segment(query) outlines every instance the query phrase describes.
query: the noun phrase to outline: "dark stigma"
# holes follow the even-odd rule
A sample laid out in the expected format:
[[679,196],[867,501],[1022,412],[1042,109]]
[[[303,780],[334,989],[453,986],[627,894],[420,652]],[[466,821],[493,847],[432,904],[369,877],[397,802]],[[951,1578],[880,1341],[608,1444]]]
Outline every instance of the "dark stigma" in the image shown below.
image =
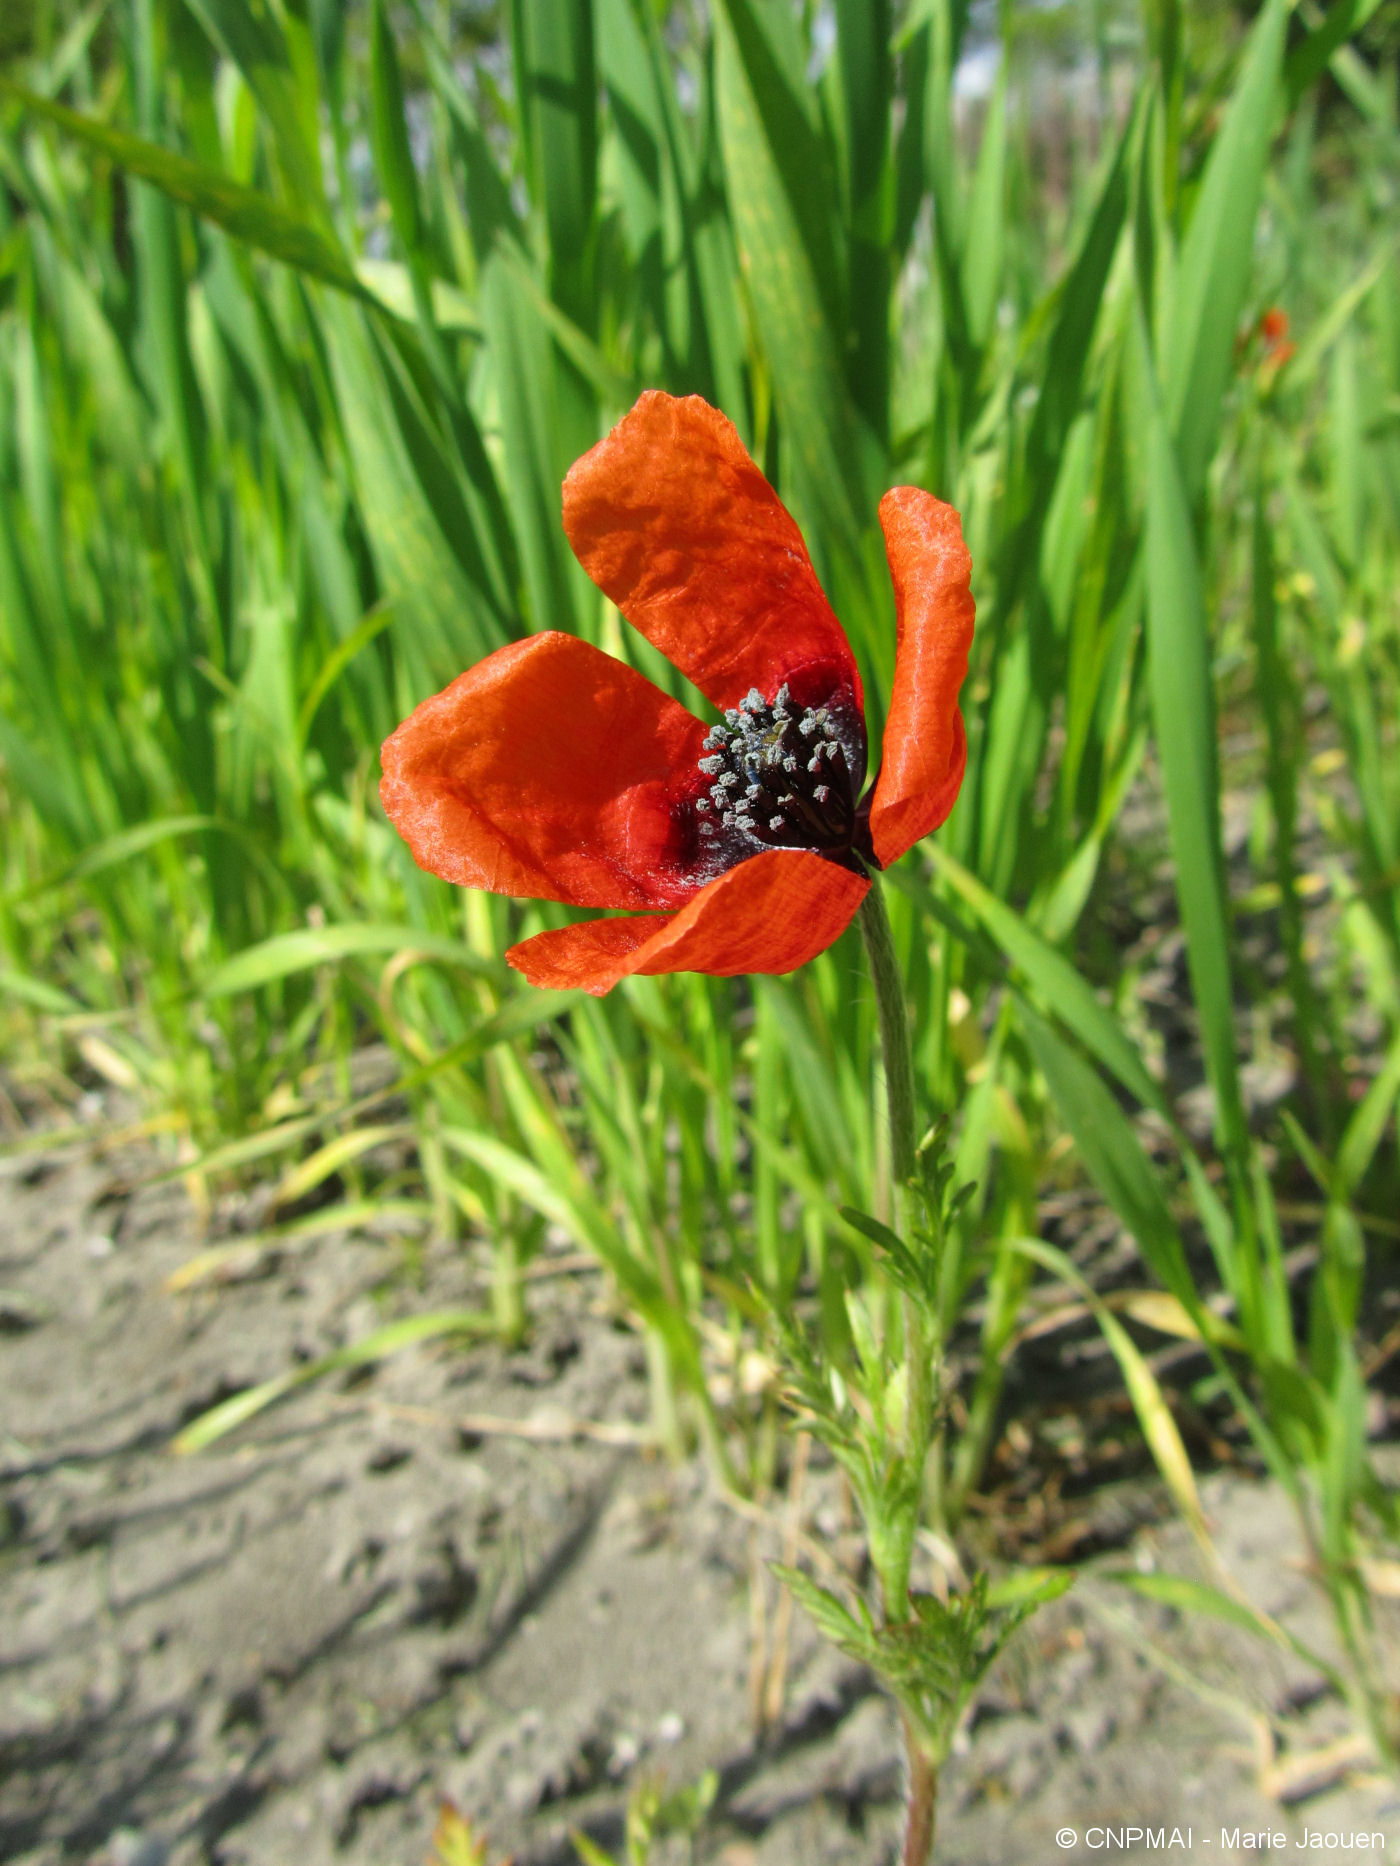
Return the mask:
[[851,770],[845,739],[856,757],[849,721],[837,722],[829,706],[796,710],[785,682],[770,704],[755,688],[707,735],[698,768],[711,780],[708,795],[696,801],[701,836],[713,844],[743,837],[773,847],[804,848],[837,856],[849,852],[857,839],[856,791],[865,773]]

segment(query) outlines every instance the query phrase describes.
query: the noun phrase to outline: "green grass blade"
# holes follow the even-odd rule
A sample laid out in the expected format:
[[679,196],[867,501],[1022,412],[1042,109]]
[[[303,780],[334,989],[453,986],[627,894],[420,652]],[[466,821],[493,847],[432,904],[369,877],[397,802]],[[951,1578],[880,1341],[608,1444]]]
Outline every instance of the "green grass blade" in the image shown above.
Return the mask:
[[28,885],[23,889],[5,897],[6,904],[23,899],[33,899],[49,891],[127,863],[135,856],[164,841],[207,830],[229,830],[235,834],[247,833],[206,815],[189,814],[170,818],[155,818],[118,832],[89,847],[57,873]]
[[1103,1578],[1128,1588],[1140,1596],[1181,1613],[1220,1620],[1254,1636],[1281,1644],[1326,1678],[1339,1693],[1345,1691],[1339,1672],[1316,1652],[1247,1601],[1197,1580],[1165,1573],[1140,1573],[1132,1569],[1103,1570]]
[[535,204],[542,212],[547,232],[551,290],[557,302],[586,329],[593,328],[592,248],[595,229],[598,135],[593,10],[590,0],[561,7],[556,0],[510,0],[510,23],[514,72],[527,177]]
[[377,176],[401,242],[409,253],[416,256],[422,239],[422,221],[417,178],[409,145],[398,53],[382,0],[372,0],[370,19],[370,131]]
[[1037,1239],[1015,1240],[1015,1247],[1070,1284],[1087,1301],[1118,1365],[1149,1450],[1180,1511],[1201,1547],[1213,1555],[1203,1510],[1190,1461],[1168,1403],[1154,1374],[1126,1330],[1064,1252]]
[[304,748],[319,707],[347,667],[393,620],[392,604],[381,602],[368,611],[351,633],[338,643],[322,664],[301,702],[297,719],[297,742]]
[[460,942],[408,926],[360,924],[306,928],[278,935],[242,952],[215,969],[201,982],[200,996],[211,999],[254,989],[309,969],[348,958],[413,951],[484,978],[503,983],[508,975],[501,962],[488,960]]
[[1120,139],[1078,251],[1059,292],[1059,306],[1049,340],[1040,391],[1026,442],[1026,479],[1031,488],[1047,497],[1071,427],[1081,405],[1085,372],[1110,273],[1127,220],[1131,161],[1142,136],[1147,105],[1143,94]]
[[1382,0],[1334,0],[1319,23],[1289,52],[1284,73],[1289,111],[1296,107],[1308,89],[1324,72],[1335,53],[1364,26],[1380,6]]
[[327,220],[319,151],[320,125],[317,75],[309,41],[302,45],[302,28],[295,9],[287,8],[285,34],[272,8],[248,5],[247,0],[188,0],[191,10],[209,35],[241,71],[270,124],[287,195],[310,211],[319,223]]
[[1002,278],[1005,239],[1008,142],[1007,94],[1009,81],[1007,58],[1003,55],[983,122],[982,137],[969,204],[970,222],[976,234],[968,243],[963,256],[964,290],[969,337],[980,350],[990,339]]
[[198,213],[240,241],[298,271],[378,307],[380,300],[360,279],[330,235],[263,194],[159,144],[39,96],[0,75],[0,95],[13,95],[30,113],[50,123],[161,191],[167,198]]
[[1241,1168],[1247,1148],[1247,1128],[1237,1069],[1229,943],[1219,819],[1219,788],[1210,635],[1186,493],[1165,419],[1154,400],[1148,412],[1147,460],[1148,496],[1146,547],[1150,696],[1166,799],[1179,905],[1188,943],[1188,961],[1210,1082],[1216,1094],[1219,1133]]
[[76,998],[45,980],[35,977],[12,966],[0,966],[0,993],[16,999],[43,1013],[60,1016],[81,1015],[85,1008]]
[[655,1272],[628,1249],[618,1229],[574,1163],[565,1180],[544,1171],[523,1153],[492,1135],[448,1125],[442,1129],[442,1141],[454,1151],[475,1162],[506,1190],[562,1229],[610,1270],[623,1294],[650,1323],[681,1349],[682,1361],[695,1370],[695,1353],[682,1317],[667,1305]]
[[1128,1120],[1096,1073],[1024,1003],[1019,1010],[1032,1052],[1092,1180],[1137,1241],[1147,1263],[1193,1316],[1199,1313],[1200,1302],[1185,1259],[1180,1235],[1156,1174]]
[[353,467],[361,518],[373,552],[382,598],[394,606],[393,638],[409,670],[411,701],[418,700],[503,641],[509,624],[487,498],[470,496],[420,396],[421,385],[408,373],[398,353],[377,343],[374,324],[344,299],[327,295],[320,305],[320,330],[328,350],[338,409]]
[[483,271],[480,300],[502,417],[503,483],[518,547],[528,625],[538,629],[561,628],[587,635],[583,617],[596,613],[596,599],[588,601],[560,522],[562,480],[573,458],[596,439],[596,433],[577,431],[579,412],[542,307],[543,294],[502,242]]
[[370,1335],[230,1397],[199,1416],[172,1440],[170,1450],[177,1455],[192,1455],[208,1447],[295,1390],[333,1373],[372,1364],[408,1347],[454,1335],[484,1336],[493,1332],[492,1318],[484,1312],[462,1309],[431,1312],[408,1317],[373,1331]]
[[844,131],[844,161],[849,247],[849,309],[850,349],[847,371],[854,402],[875,435],[887,443],[890,414],[890,339],[891,247],[895,193],[891,140],[892,73],[889,0],[839,0],[836,9],[836,53],[831,70],[839,77]]
[[844,284],[837,257],[830,162],[749,0],[721,0],[716,9],[720,125],[730,205],[740,262],[774,388],[782,431],[790,448],[795,487],[819,529],[809,541],[819,557],[834,552],[860,564],[860,534],[873,515],[880,477],[875,439],[857,413],[848,395],[842,350]]
[[1161,1089],[1143,1066],[1138,1050],[1075,967],[940,846],[931,840],[926,846],[937,869],[966,902],[1047,1010],[1051,1010],[1142,1105],[1169,1117],[1168,1107]]
[[1267,781],[1274,822],[1274,870],[1280,893],[1280,925],[1292,1005],[1293,1027],[1303,1069],[1318,1106],[1328,1106],[1321,1084],[1318,1035],[1325,1025],[1319,1016],[1313,980],[1305,959],[1302,907],[1298,891],[1297,838],[1298,795],[1297,773],[1302,751],[1302,723],[1299,696],[1280,638],[1273,531],[1266,507],[1267,491],[1262,474],[1255,493],[1252,535],[1252,615],[1258,671],[1258,689],[1265,731]]
[[425,58],[428,75],[436,95],[446,110],[450,154],[462,191],[471,246],[470,284],[503,233],[519,240],[523,232],[510,192],[508,176],[503,174],[496,154],[483,128],[481,118],[456,69],[450,49],[443,42],[422,0],[412,0],[417,42]]
[[1281,63],[1291,9],[1290,0],[1267,0],[1248,41],[1241,73],[1210,153],[1176,271],[1166,374],[1166,404],[1177,442],[1181,477],[1188,507],[1197,501],[1215,444],[1254,247],[1254,229],[1270,145],[1278,116]]
[[1344,1131],[1338,1151],[1330,1191],[1334,1199],[1347,1200],[1356,1192],[1370,1167],[1393,1113],[1400,1090],[1400,1040],[1397,1040],[1354,1111]]
[[1382,243],[1353,279],[1332,298],[1327,307],[1300,336],[1296,353],[1285,366],[1290,387],[1305,384],[1315,375],[1323,358],[1385,275],[1395,256],[1399,242],[1392,239]]

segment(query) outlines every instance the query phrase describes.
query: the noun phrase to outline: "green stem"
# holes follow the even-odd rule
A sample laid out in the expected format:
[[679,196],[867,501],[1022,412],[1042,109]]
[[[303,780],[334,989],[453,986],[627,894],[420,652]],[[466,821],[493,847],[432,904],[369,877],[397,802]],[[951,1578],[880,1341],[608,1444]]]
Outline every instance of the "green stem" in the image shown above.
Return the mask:
[[874,877],[857,915],[876,992],[891,1133],[893,1175],[895,1183],[895,1230],[902,1230],[907,1215],[909,1183],[915,1168],[914,1079],[902,980],[880,882]]
[[[911,1242],[912,1183],[916,1165],[913,1068],[903,984],[880,882],[874,876],[858,915],[875,988],[880,1028],[891,1139],[893,1229]],[[906,1296],[903,1304],[904,1342],[907,1367],[908,1401],[904,1453],[912,1470],[921,1475],[926,1459],[931,1423],[930,1352],[918,1303]],[[908,1561],[880,1576],[887,1617],[900,1621],[908,1616]]]
[[910,1720],[905,1716],[904,1725],[909,1771],[909,1786],[905,1833],[900,1866],[926,1866],[932,1854],[936,1828],[938,1769],[935,1761]]
[[[913,1186],[916,1165],[914,1077],[903,983],[880,882],[874,876],[858,915],[876,993],[890,1128],[893,1189],[891,1219],[894,1230],[912,1244]],[[906,1295],[903,1305],[904,1337],[908,1399],[903,1456],[921,1481],[927,1457],[932,1421],[931,1355],[919,1304]],[[910,1778],[901,1866],[926,1866],[932,1851],[936,1816],[938,1765],[915,1721],[906,1713],[903,1726]],[[910,1618],[908,1551],[897,1565],[891,1562],[879,1574],[886,1622],[900,1622]],[[912,1535],[894,1540],[907,1551],[912,1549]]]

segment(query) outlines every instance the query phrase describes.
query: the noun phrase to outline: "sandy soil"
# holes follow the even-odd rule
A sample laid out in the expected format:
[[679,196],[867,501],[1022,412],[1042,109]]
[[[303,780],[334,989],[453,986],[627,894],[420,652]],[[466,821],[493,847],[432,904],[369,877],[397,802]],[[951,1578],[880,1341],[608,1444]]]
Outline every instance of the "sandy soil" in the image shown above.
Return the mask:
[[[171,1435],[215,1400],[361,1334],[394,1315],[480,1300],[470,1259],[431,1252],[410,1288],[392,1243],[345,1235],[241,1266],[242,1280],[172,1296],[164,1281],[202,1247],[179,1187],[147,1185],[155,1158],[75,1147],[0,1161],[0,1859],[36,1866],[85,1861],[114,1866],[422,1866],[441,1799],[467,1809],[522,1866],[572,1861],[571,1827],[618,1847],[628,1787],[649,1770],[678,1787],[715,1768],[720,1789],[693,1856],[728,1866],[887,1861],[899,1823],[899,1758],[894,1716],[865,1673],[823,1649],[799,1614],[789,1621],[765,1566],[793,1527],[784,1497],[754,1518],[722,1500],[698,1463],[677,1470],[637,1447],[647,1410],[642,1350],[592,1274],[559,1274],[533,1286],[534,1329],[524,1349],[418,1347],[367,1372],[309,1387],[198,1458],[171,1457]],[[975,1704],[945,1778],[939,1860],[969,1866],[1158,1855],[1145,1839],[1114,1847],[1123,1827],[1181,1831],[1174,1859],[1381,1859],[1400,1851],[1400,1796],[1346,1747],[1347,1714],[1308,1669],[1223,1624],[1183,1619],[1114,1585],[1114,1567],[1197,1572],[1190,1544],[1149,1483],[1090,1497],[1101,1554],[1004,1657]],[[1277,1496],[1234,1473],[1208,1480],[1206,1502],[1225,1560],[1254,1600],[1323,1649],[1329,1632]],[[844,1523],[835,1478],[814,1459],[800,1498],[800,1532],[839,1553]],[[1260,1736],[1273,1722],[1285,1741],[1271,1771]],[[684,1842],[668,1841],[655,1858],[684,1859]],[[571,1437],[579,1420],[610,1430]]]

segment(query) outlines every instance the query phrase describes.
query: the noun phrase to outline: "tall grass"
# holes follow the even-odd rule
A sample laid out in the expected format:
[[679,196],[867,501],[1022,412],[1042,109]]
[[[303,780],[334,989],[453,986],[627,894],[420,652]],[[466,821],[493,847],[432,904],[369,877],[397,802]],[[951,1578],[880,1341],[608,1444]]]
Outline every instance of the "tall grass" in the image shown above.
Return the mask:
[[[973,35],[966,2],[715,0],[709,8],[514,0],[453,39],[447,6],[239,0],[54,1],[8,51],[0,109],[0,746],[7,779],[0,928],[16,1082],[61,1099],[100,1077],[173,1130],[192,1186],[274,1169],[284,1211],[312,1196],[494,1243],[493,1326],[526,1327],[522,1272],[551,1225],[600,1256],[653,1345],[658,1426],[674,1444],[696,1420],[733,1476],[762,1483],[765,1443],[715,1413],[714,1337],[749,1327],[744,1284],[812,1296],[833,1353],[847,1350],[846,1286],[874,1275],[865,1240],[838,1215],[888,1177],[888,1138],[870,1116],[878,1032],[851,938],[790,980],[631,979],[602,1004],[524,991],[499,954],[563,910],[462,895],[417,871],[376,807],[377,743],[416,702],[497,644],[541,626],[574,629],[699,704],[581,576],[558,523],[562,473],[648,385],[722,405],[793,508],[863,667],[876,735],[893,665],[893,610],[874,509],[888,484],[915,480],[960,507],[977,565],[968,780],[950,825],[890,876],[925,1113],[954,1111],[958,1173],[976,1183],[945,1256],[943,1333],[972,1345],[958,1431],[940,1451],[933,1512],[956,1530],[1002,1426],[1003,1382],[1037,1269],[1079,1288],[1074,1261],[1043,1236],[1037,1194],[1055,1176],[1087,1177],[1136,1243],[1139,1269],[1099,1312],[1151,1447],[1189,1519],[1206,1531],[1175,1419],[1145,1357],[1155,1328],[1199,1344],[1195,1400],[1234,1419],[1294,1499],[1352,1657],[1348,1687],[1382,1745],[1395,1737],[1367,1657],[1365,1559],[1398,1525],[1368,1452],[1368,1387],[1392,1352],[1367,1303],[1392,1274],[1400,1040],[1400,307],[1393,15],[1364,0],[1304,12],[1267,0],[1253,20],[1152,0],[1137,20],[1086,5],[1080,42],[1098,52],[1098,108],[1061,117],[1036,105],[1046,58],[1028,11],[1004,7],[991,93],[969,112],[954,81]],[[1129,797],[1159,800],[1185,957],[1178,1023],[1162,1034],[1107,919],[1149,877],[1121,818]],[[1289,1083],[1276,1110],[1258,1105],[1245,1064],[1263,1029]],[[1248,835],[1225,843],[1221,791],[1249,793]],[[1209,1130],[1188,1123],[1177,1096],[1204,1082]],[[1273,306],[1291,318],[1292,355],[1259,328]]]

